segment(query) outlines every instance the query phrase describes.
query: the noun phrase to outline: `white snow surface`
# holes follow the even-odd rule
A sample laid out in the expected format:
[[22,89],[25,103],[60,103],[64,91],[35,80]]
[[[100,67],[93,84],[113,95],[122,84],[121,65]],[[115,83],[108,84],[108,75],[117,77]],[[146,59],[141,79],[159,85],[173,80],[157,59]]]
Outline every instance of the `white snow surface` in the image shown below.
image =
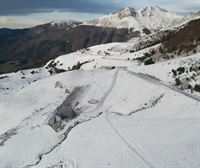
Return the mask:
[[155,30],[159,30],[168,28],[174,26],[179,22],[182,17],[171,12],[169,12],[157,6],[151,6],[143,8],[137,10],[131,7],[127,7],[123,9],[118,12],[103,16],[97,19],[87,21],[83,24],[92,25],[105,27],[109,27],[126,28],[132,29],[135,31],[139,31],[142,33],[144,28],[146,28],[153,31]]
[[[147,66],[141,65],[133,58],[140,57],[152,47],[133,53],[129,52],[134,44],[130,43],[112,43],[92,47],[86,50],[80,50],[76,52],[58,57],[54,60],[57,68],[67,70],[66,72],[51,75],[46,68],[49,63],[45,66],[37,69],[26,70],[15,73],[1,75],[0,86],[0,168],[58,168],[62,167],[67,168],[127,168],[131,167],[138,168],[200,168],[200,119],[200,99],[191,94],[186,95],[184,91],[177,90],[172,87],[173,83],[169,71],[184,62],[188,62],[199,58],[199,53],[184,58],[180,58]],[[64,129],[57,132],[48,125],[49,119],[54,115],[54,111],[70,94],[77,86],[86,88],[84,94],[79,98],[77,107],[80,113],[77,117],[65,123]],[[67,71],[78,63],[84,63],[79,70]],[[141,73],[157,77],[160,81],[141,74]],[[38,73],[30,73],[35,70]]]

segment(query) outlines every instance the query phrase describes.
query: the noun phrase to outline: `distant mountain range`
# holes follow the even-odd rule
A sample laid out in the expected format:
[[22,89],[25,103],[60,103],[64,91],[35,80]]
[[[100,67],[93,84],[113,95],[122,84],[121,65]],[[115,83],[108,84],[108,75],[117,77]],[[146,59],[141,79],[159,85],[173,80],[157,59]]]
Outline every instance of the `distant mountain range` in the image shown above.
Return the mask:
[[37,26],[32,28],[11,30],[12,29],[0,29],[0,73],[4,73],[42,66],[50,60],[55,58],[60,55],[70,53],[80,49],[89,47],[94,45],[115,42],[125,42],[133,38],[143,36],[178,26],[199,17],[200,13],[190,14],[184,17],[169,12],[156,6],[157,7],[146,7],[136,11],[134,8],[127,7],[119,11],[102,17],[98,19],[88,21],[84,23],[74,21],[64,22],[53,22],[46,24]]

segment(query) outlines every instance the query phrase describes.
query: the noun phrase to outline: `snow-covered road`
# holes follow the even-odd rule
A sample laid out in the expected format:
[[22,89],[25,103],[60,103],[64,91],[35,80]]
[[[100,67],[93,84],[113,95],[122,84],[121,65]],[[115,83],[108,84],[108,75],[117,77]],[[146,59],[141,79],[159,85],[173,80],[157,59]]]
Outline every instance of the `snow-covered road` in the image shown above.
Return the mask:
[[145,81],[153,83],[157,85],[163,86],[172,90],[181,94],[190,98],[199,102],[200,102],[200,97],[196,96],[192,94],[190,94],[186,92],[185,91],[180,89],[176,87],[165,83],[161,81],[156,79],[153,77],[151,77],[148,75],[143,74],[134,72],[134,71],[129,70],[126,68],[122,68],[126,71],[134,76],[138,77],[145,80]]

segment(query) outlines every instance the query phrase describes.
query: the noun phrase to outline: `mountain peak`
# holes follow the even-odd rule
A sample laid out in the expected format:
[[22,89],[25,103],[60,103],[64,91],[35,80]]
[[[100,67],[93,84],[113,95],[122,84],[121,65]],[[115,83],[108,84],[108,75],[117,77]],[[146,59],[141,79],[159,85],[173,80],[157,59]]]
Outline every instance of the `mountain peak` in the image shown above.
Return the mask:
[[168,11],[162,8],[157,5],[155,6],[147,6],[141,9],[147,9],[152,11],[157,10],[164,12],[168,12]]
[[157,13],[157,14],[160,13],[164,13],[169,12],[167,10],[163,9],[158,6],[147,6],[149,7],[141,8],[139,12],[141,15],[141,16],[146,17],[151,17]]
[[125,28],[134,29],[135,32],[136,31],[143,32],[143,29],[146,28],[153,31],[156,30],[160,30],[172,26],[177,23],[177,22],[180,18],[179,16],[173,13],[167,11],[157,6],[148,6],[150,7],[146,7],[139,10],[137,10],[131,7],[126,7],[122,9],[117,12],[113,13],[103,16],[98,19],[92,20],[85,23],[86,24],[107,27]]
[[117,12],[120,17],[123,17],[134,16],[134,18],[137,14],[137,12],[134,8],[130,7],[126,7],[122,9],[118,12]]

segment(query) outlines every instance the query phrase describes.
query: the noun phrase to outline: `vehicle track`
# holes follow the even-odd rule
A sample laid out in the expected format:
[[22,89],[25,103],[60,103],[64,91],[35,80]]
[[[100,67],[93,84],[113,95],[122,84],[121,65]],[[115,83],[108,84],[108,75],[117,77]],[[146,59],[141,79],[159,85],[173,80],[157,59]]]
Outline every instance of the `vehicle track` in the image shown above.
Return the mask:
[[[105,118],[108,123],[116,134],[129,149],[140,158],[143,162],[149,166],[149,168],[155,168],[155,166],[146,159],[142,154],[127,141],[121,134],[117,129],[112,123],[109,119],[108,116],[108,109],[105,113]],[[112,91],[114,88],[116,84],[117,78],[119,71],[120,70],[122,69],[120,67],[115,74],[114,77],[114,78],[109,90],[107,92],[104,96],[100,105],[101,106],[102,106],[106,99]]]
[[[105,114],[105,118],[108,123],[111,127],[112,129],[115,133],[128,148],[139,158],[150,168],[155,168],[155,166],[149,161],[145,158],[143,154],[140,153],[142,152],[140,152],[130,143],[126,140],[120,132],[114,125],[111,121],[108,116],[108,111],[106,111]],[[137,146],[137,144],[134,145]]]
[[102,98],[101,99],[99,103],[98,103],[94,109],[92,109],[86,113],[89,113],[100,110],[100,109],[103,105],[105,101],[109,95],[112,91],[116,83],[117,77],[120,70],[121,69],[117,69],[113,77],[113,80],[109,88]]

